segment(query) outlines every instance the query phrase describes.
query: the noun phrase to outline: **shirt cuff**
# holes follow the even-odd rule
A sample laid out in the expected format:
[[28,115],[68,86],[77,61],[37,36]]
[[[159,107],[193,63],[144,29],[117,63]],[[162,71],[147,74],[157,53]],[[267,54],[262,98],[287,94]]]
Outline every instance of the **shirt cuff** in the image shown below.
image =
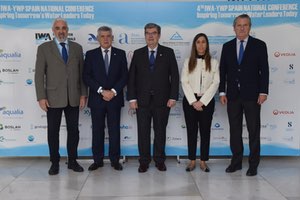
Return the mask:
[[219,96],[226,96],[226,93],[225,92],[221,92],[220,91]]
[[103,91],[101,85],[97,91],[100,95]]
[[114,92],[114,96],[117,96],[117,93],[115,89],[113,88],[112,87],[111,91]]

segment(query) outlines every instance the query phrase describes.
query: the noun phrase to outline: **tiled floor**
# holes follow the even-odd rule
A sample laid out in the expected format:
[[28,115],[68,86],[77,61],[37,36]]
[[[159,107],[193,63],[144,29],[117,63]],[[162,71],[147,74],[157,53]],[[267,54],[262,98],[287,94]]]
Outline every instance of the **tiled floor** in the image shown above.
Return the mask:
[[137,172],[138,164],[136,158],[129,158],[127,162],[123,165],[123,171],[115,171],[107,161],[104,167],[92,172],[86,170],[92,161],[84,159],[78,161],[85,169],[84,173],[77,173],[67,169],[66,165],[64,164],[65,160],[60,161],[60,175],[53,176],[49,176],[47,172],[50,165],[48,158],[0,158],[0,200],[42,200],[46,199],[57,200],[109,200],[113,199],[124,200],[224,200],[300,200],[300,157],[263,157],[256,177],[248,177],[245,175],[247,168],[247,163],[246,158],[242,170],[231,174],[225,173],[225,169],[230,161],[222,158],[212,159],[208,162],[211,172],[207,173],[201,172],[198,165],[194,172],[185,172],[185,167],[188,160],[182,160],[178,164],[176,159],[172,157],[167,159],[166,163],[168,168],[167,172],[159,172],[152,163],[148,171],[142,174]]

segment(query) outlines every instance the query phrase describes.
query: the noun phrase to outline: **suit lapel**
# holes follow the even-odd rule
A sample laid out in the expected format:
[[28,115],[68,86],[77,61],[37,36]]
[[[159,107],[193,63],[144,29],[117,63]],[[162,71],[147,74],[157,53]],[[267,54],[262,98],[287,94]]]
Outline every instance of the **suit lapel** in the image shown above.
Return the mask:
[[69,41],[68,43],[69,47],[68,55],[69,57],[68,58],[68,62],[73,59],[73,56],[74,58],[76,54],[75,53],[75,47],[73,43]]
[[97,50],[97,54],[95,58],[97,58],[96,62],[96,66],[100,67],[100,69],[101,73],[106,74],[105,65],[102,52],[101,48],[100,46]]
[[111,55],[109,65],[109,69],[108,74],[113,70],[115,65],[114,64],[116,60],[117,52],[116,54],[115,48],[112,47],[111,50]]

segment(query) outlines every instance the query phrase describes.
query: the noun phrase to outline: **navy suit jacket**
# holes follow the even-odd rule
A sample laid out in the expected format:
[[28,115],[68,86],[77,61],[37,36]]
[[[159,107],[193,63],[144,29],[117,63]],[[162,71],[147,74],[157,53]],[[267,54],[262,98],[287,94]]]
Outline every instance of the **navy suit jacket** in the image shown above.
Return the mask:
[[[83,74],[83,80],[85,84],[89,87],[88,107],[95,108],[106,106],[117,106],[121,107],[124,106],[124,100],[123,89],[127,83],[128,75],[128,71],[126,55],[125,51],[112,47],[111,50],[111,54],[109,70],[108,75],[106,74],[104,60],[102,54],[100,46],[99,48],[94,49],[86,52]],[[97,92],[100,86],[104,90],[111,90],[112,88],[116,90],[117,94],[112,100],[108,102],[104,100],[101,95]]]
[[178,67],[174,52],[172,49],[164,46],[158,45],[157,53],[155,60],[154,69],[153,73],[150,69],[148,46],[146,46],[135,51],[132,59],[129,72],[128,91],[127,98],[128,100],[137,99],[138,105],[144,106],[148,106],[152,95],[153,100],[156,106],[166,106],[169,99],[178,100],[179,84],[179,76]]
[[[222,51],[220,65],[220,81],[219,92],[225,92],[228,100],[233,100],[240,96],[244,100],[252,100],[256,101],[260,93],[268,94],[269,78],[269,69],[267,49],[265,42],[255,38],[249,36],[246,47],[244,52],[243,59],[240,65],[238,64],[236,38],[224,44]],[[238,83],[240,84],[240,88],[238,87]]]

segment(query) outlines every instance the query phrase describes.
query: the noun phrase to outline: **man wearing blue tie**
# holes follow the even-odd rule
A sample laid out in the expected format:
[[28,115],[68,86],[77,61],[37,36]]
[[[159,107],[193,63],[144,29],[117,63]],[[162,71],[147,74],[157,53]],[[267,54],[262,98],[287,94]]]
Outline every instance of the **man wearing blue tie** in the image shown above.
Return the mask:
[[50,156],[50,160],[52,164],[48,172],[51,175],[55,175],[59,173],[59,163],[60,159],[59,148],[59,132],[62,116],[62,112],[64,112],[67,126],[67,141],[68,163],[68,168],[76,172],[82,172],[83,168],[77,163],[77,149],[79,141],[79,132],[78,128],[79,110],[84,108],[86,103],[87,89],[82,80],[83,60],[83,51],[81,45],[78,44],[67,39],[69,30],[67,22],[63,18],[58,18],[54,20],[52,28],[55,37],[53,41],[45,42],[39,46],[37,52],[35,76],[35,83],[37,99],[42,110],[44,110],[47,114],[47,133]]
[[153,152],[153,160],[154,158],[156,168],[160,171],[166,171],[167,169],[165,163],[166,157],[165,153],[166,131],[170,109],[174,107],[178,98],[179,82],[179,75],[177,63],[173,49],[160,45],[159,41],[161,34],[161,28],[159,25],[152,23],[145,24],[144,30],[145,38],[147,45],[139,49],[135,50],[131,63],[129,72],[128,91],[127,99],[130,101],[130,108],[136,110],[137,114],[138,137],[139,159],[140,165],[138,170],[141,174],[147,171],[151,160],[151,123],[153,118],[154,139]]
[[84,65],[83,78],[84,81],[89,88],[89,92],[88,105],[91,109],[92,125],[92,150],[94,162],[87,170],[91,171],[95,170],[102,166],[103,168],[105,128],[105,119],[107,119],[107,126],[109,138],[109,158],[111,162],[111,166],[116,170],[122,170],[123,168],[119,162],[120,154],[120,121],[121,109],[124,105],[123,89],[127,83],[128,73],[127,61],[125,51],[114,47],[112,47],[113,36],[111,27],[103,26],[98,29],[98,32],[97,38],[100,44],[100,47],[89,51],[87,51]]
[[243,14],[235,18],[233,25],[236,34],[236,38],[224,44],[222,51],[220,65],[220,84],[219,88],[221,104],[227,104],[227,110],[230,128],[230,146],[232,154],[231,164],[227,167],[226,172],[231,173],[236,171],[242,169],[243,150],[244,150],[242,137],[243,121],[243,114],[245,114],[246,123],[249,136],[249,148],[250,152],[249,157],[249,168],[246,174],[248,176],[255,176],[257,173],[257,169],[260,159],[260,129],[261,123],[260,118],[261,106],[267,99],[269,80],[269,69],[267,49],[265,42],[250,36],[249,34],[251,27],[251,20],[249,16],[245,14]]

